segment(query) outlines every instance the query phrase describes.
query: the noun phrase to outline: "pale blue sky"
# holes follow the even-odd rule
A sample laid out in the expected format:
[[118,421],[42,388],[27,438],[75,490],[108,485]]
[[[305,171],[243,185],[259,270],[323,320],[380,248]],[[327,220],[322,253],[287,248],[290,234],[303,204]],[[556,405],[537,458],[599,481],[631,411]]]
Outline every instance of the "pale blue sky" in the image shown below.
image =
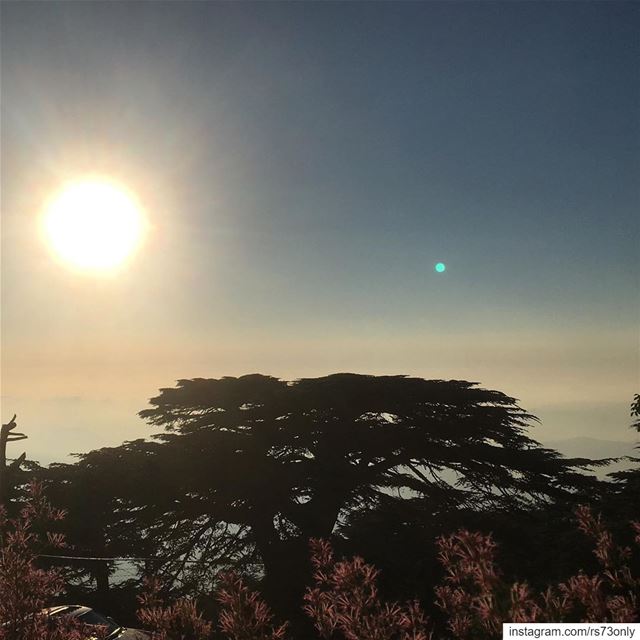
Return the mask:
[[[35,457],[115,443],[147,433],[135,414],[157,390],[180,377],[234,375],[257,371],[290,378],[346,371],[472,379],[515,396],[544,419],[538,434],[587,435],[629,440],[627,408],[638,387],[640,104],[638,76],[640,8],[632,2],[512,3],[244,3],[22,2],[2,4],[2,419],[17,411]],[[106,281],[71,272],[52,261],[36,230],[41,205],[63,180],[89,171],[114,176],[139,195],[154,229],[128,271]],[[444,275],[433,272],[437,261],[448,264]]]

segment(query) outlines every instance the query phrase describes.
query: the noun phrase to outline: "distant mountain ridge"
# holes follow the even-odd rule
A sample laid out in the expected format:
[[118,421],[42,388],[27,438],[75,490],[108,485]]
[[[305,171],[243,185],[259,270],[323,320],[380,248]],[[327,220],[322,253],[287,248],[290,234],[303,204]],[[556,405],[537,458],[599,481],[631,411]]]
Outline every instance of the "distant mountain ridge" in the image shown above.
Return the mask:
[[623,441],[606,440],[588,437],[574,437],[560,440],[549,440],[542,443],[545,447],[556,449],[564,455],[570,457],[586,457],[594,459],[601,458],[627,456],[633,456],[640,457],[640,450],[636,449],[636,443],[632,441],[627,442]]

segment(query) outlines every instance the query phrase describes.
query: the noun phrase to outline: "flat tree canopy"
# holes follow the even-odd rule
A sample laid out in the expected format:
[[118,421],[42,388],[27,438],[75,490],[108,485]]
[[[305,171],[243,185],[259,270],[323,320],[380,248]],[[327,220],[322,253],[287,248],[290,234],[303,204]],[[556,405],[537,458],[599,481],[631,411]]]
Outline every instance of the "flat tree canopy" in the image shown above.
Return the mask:
[[162,389],[140,415],[152,425],[165,429],[150,441],[140,440],[85,455],[76,465],[61,467],[69,485],[101,486],[92,497],[99,502],[105,531],[102,548],[127,546],[136,553],[156,556],[158,569],[188,585],[200,584],[215,567],[233,565],[255,570],[273,603],[297,600],[306,575],[308,538],[338,535],[350,518],[385,505],[419,503],[432,514],[460,507],[468,509],[516,509],[550,501],[586,485],[588,478],[577,469],[587,467],[587,460],[568,460],[540,446],[525,433],[536,419],[521,409],[513,398],[466,381],[426,380],[412,377],[339,374],[291,382],[257,374],[234,378],[180,380],[175,388]]

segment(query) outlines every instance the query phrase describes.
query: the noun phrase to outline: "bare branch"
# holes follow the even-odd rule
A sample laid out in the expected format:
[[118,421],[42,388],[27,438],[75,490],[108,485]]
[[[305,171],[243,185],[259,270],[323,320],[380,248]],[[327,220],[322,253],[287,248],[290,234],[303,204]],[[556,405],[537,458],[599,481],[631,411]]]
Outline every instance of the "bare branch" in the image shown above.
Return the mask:
[[5,424],[2,425],[2,427],[8,430],[11,430],[17,426],[16,421],[17,414],[14,414],[12,418],[9,423]]

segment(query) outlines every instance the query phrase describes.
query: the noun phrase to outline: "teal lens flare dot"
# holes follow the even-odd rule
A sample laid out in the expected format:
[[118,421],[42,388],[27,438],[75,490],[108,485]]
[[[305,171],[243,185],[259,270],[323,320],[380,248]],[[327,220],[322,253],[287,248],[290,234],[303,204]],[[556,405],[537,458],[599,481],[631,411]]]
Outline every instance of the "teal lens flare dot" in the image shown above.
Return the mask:
[[446,269],[445,263],[439,262],[435,265],[435,270],[436,272],[441,273],[445,271]]

